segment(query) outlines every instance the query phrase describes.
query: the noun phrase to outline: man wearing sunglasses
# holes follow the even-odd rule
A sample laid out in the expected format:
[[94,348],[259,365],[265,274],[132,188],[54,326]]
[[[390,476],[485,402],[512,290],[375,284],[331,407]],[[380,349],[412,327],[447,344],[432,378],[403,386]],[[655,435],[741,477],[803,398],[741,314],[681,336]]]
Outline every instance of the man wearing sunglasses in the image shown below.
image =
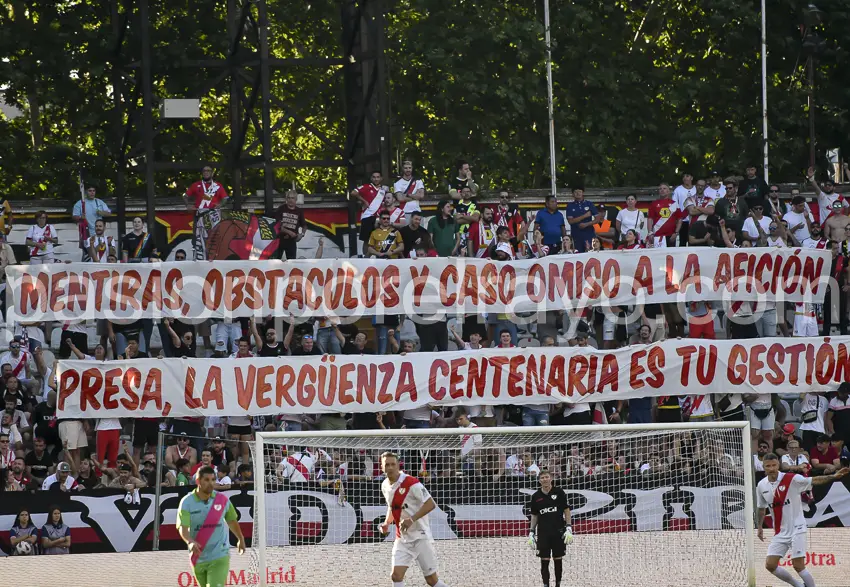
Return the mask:
[[850,219],[847,214],[850,209],[845,207],[843,201],[836,199],[832,205],[832,212],[827,218],[822,227],[823,235],[827,240],[842,241],[850,235],[845,234],[844,229]]
[[835,209],[833,206],[835,202],[841,202],[843,208],[850,206],[843,196],[834,192],[835,185],[833,180],[828,178],[823,182],[822,187],[818,183],[815,177],[815,171],[814,167],[809,167],[807,174],[807,179],[817,196],[820,213],[819,220],[821,224],[825,223],[829,216],[836,213]]
[[762,238],[766,240],[769,235],[769,228],[772,223],[770,218],[765,217],[763,213],[764,207],[762,201],[756,201],[754,206],[750,209],[750,214],[745,220],[743,224],[742,231],[746,236],[752,239],[754,243]]
[[767,215],[771,217],[777,216],[781,218],[789,211],[789,207],[787,203],[779,200],[781,191],[778,185],[774,184],[769,187],[768,197],[765,203],[765,210]]

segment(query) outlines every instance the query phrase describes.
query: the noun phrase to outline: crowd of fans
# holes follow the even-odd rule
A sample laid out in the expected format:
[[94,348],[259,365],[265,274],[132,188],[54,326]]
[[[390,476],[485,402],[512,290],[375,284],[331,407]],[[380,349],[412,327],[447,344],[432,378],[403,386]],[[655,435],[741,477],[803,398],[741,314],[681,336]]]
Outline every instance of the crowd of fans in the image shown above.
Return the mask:
[[[755,469],[768,450],[783,455],[783,467],[806,474],[828,473],[847,457],[850,437],[850,384],[797,398],[743,394],[668,396],[599,403],[481,406],[452,409],[429,406],[402,412],[214,418],[56,420],[56,360],[64,358],[129,361],[147,357],[266,357],[332,354],[400,354],[455,350],[474,353],[488,347],[569,346],[612,349],[630,345],[644,345],[670,337],[733,338],[829,334],[834,321],[847,334],[850,257],[850,206],[828,180],[818,185],[812,169],[807,176],[817,196],[811,203],[798,193],[782,194],[778,186],[766,184],[751,166],[743,177],[722,177],[715,171],[696,181],[687,173],[675,189],[662,183],[646,214],[629,195],[622,209],[607,209],[585,199],[582,187],[572,188],[572,200],[564,208],[555,196],[547,196],[543,209],[525,216],[505,191],[493,207],[478,204],[479,190],[468,163],[460,161],[446,197],[427,223],[419,206],[426,189],[408,161],[391,189],[378,172],[350,194],[363,206],[360,234],[363,256],[379,259],[466,256],[507,260],[605,250],[675,247],[805,247],[831,249],[838,304],[756,305],[737,302],[726,308],[704,301],[690,302],[683,317],[675,306],[662,304],[517,316],[497,313],[456,317],[385,316],[349,325],[329,317],[300,322],[293,318],[264,319],[96,321],[97,344],[90,348],[86,323],[16,323],[14,338],[0,360],[5,408],[0,425],[0,490],[74,492],[106,487],[134,493],[157,482],[157,470],[164,486],[192,485],[194,472],[203,464],[215,465],[221,488],[250,485],[252,466],[248,444],[257,430],[319,430],[670,422],[751,419]],[[72,213],[80,226],[80,246],[86,260],[112,263],[155,262],[160,256],[140,217],[120,242],[105,235],[105,217],[112,213],[91,188]],[[674,466],[672,452],[650,449],[628,463],[611,445],[599,455],[564,454],[544,466],[571,475],[623,469],[664,470]],[[445,474],[535,475],[539,454],[522,452],[462,458]],[[294,259],[307,225],[293,192],[276,212],[283,259]],[[271,475],[288,481],[309,480],[323,469],[338,471],[351,455],[300,452],[298,463],[312,462],[324,466],[287,467],[288,458],[272,464]],[[26,238],[31,263],[53,262],[57,231],[40,211]],[[199,215],[226,202],[226,193],[205,167],[202,179],[187,191],[187,205]],[[14,540],[32,542],[41,552],[67,551],[59,517],[33,541],[23,514]],[[48,349],[54,329],[61,329],[55,354]],[[156,450],[160,430],[168,434],[164,453]],[[158,330],[161,348],[153,348],[153,331]],[[186,261],[186,252],[177,250],[173,261]],[[11,260],[0,248],[0,260],[11,265]]]

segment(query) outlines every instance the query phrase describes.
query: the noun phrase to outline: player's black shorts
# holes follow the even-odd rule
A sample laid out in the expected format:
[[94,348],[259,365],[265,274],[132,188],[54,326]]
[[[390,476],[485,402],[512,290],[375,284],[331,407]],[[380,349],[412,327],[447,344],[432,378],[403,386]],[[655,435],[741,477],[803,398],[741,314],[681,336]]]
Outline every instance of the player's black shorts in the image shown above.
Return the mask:
[[539,558],[563,558],[566,552],[566,546],[563,540],[563,529],[553,533],[539,533],[537,540],[537,549],[536,553]]

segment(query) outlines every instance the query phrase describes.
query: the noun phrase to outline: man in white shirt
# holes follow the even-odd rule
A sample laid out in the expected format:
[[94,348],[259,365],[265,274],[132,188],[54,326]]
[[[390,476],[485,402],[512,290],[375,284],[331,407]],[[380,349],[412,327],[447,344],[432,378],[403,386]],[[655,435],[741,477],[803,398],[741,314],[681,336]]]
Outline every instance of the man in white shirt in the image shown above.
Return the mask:
[[[693,182],[693,176],[686,172],[682,177],[682,184],[673,191],[672,198],[676,210],[684,211],[685,213],[682,219],[681,226],[679,230],[679,246],[687,246],[688,242],[688,233],[690,222],[690,217],[687,213],[687,207],[693,203],[697,195],[697,188]],[[702,185],[706,184],[703,180]],[[675,234],[673,238],[675,241]]]
[[708,185],[701,196],[698,193],[695,198],[696,206],[701,212],[696,220],[705,221],[710,216],[714,214],[714,203],[718,200],[726,196],[726,186],[722,183],[719,171],[715,171],[710,172]]
[[833,207],[834,202],[841,202],[844,208],[850,206],[850,202],[846,201],[843,195],[834,193],[834,189],[835,185],[833,179],[827,178],[823,183],[823,187],[820,186],[815,178],[815,171],[814,167],[809,167],[807,174],[807,179],[812,186],[818,198],[819,214],[819,220],[821,224],[825,223],[829,216],[836,213]]
[[421,212],[420,202],[425,196],[424,182],[413,175],[413,165],[411,161],[407,160],[402,163],[402,176],[393,184],[393,191],[400,204],[402,204],[405,216],[409,216],[412,212]]
[[[763,524],[767,510],[770,510],[775,534],[768,547],[765,568],[779,579],[796,587],[815,587],[814,579],[805,566],[806,552],[807,525],[803,510],[801,494],[812,489],[812,485],[823,485],[831,483],[847,475],[850,469],[844,468],[831,475],[809,478],[792,473],[780,472],[780,463],[777,455],[770,453],[763,459],[763,466],[766,476],[757,485],[757,537],[764,542]],[[793,567],[803,581],[802,585],[784,568],[779,566],[779,562],[790,549]]]
[[395,526],[395,539],[392,552],[392,572],[391,579],[394,587],[403,587],[406,571],[415,561],[419,566],[427,584],[432,587],[449,587],[437,576],[438,564],[429,522],[428,514],[436,509],[436,504],[424,485],[417,479],[400,471],[399,457],[395,453],[386,452],[381,455],[381,467],[386,476],[380,488],[388,506],[386,519],[379,527],[380,532],[385,535],[389,533],[391,524]]
[[787,446],[788,452],[781,457],[780,466],[781,471],[800,474],[807,477],[811,467],[808,458],[801,451],[800,444],[796,439],[788,442]]
[[764,210],[763,205],[759,200],[751,209],[751,215],[745,220],[741,231],[747,236],[752,239],[754,243],[763,235],[767,237],[769,233],[769,228],[771,223],[771,219],[763,215]]
[[68,491],[77,487],[77,482],[70,474],[70,465],[65,462],[60,462],[57,466],[57,472],[54,474],[46,478],[42,485],[42,490],[46,491],[51,489],[52,485],[58,482],[60,491]]
[[799,195],[793,198],[791,204],[791,210],[782,217],[788,223],[788,231],[801,243],[810,237],[809,224],[815,221],[810,211],[806,211],[805,198]]

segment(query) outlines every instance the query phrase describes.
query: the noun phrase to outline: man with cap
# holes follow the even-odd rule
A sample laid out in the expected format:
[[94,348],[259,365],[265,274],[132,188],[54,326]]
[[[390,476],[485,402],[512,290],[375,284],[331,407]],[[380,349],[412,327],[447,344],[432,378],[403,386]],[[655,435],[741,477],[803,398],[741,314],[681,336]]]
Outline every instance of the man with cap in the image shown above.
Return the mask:
[[57,466],[56,473],[51,475],[45,479],[42,485],[42,490],[46,491],[51,490],[55,490],[68,491],[76,488],[77,484],[75,479],[70,474],[71,468],[67,462],[60,462]]
[[837,201],[841,202],[843,210],[850,206],[850,203],[840,194],[834,193],[834,181],[828,177],[823,183],[823,187],[820,186],[815,178],[815,171],[814,167],[809,167],[807,174],[807,179],[813,188],[818,199],[818,205],[820,212],[818,220],[821,224],[825,223],[830,216],[836,213],[832,205]]
[[132,467],[128,462],[123,462],[118,465],[118,476],[111,481],[108,486],[110,488],[124,489],[129,492],[140,488],[145,487],[146,483],[142,480],[132,475]]
[[785,423],[781,429],[780,434],[774,435],[773,444],[774,452],[781,456],[788,452],[788,442],[795,441],[801,442],[801,438],[796,433],[794,425],[790,423]]
[[170,469],[177,469],[176,464],[179,459],[186,459],[193,468],[198,460],[198,454],[196,449],[190,445],[188,436],[186,432],[181,432],[177,438],[177,443],[166,448],[165,457],[165,464]]
[[746,176],[740,183],[738,187],[738,194],[743,197],[747,204],[751,209],[758,204],[765,206],[765,199],[769,192],[769,187],[763,178],[757,175],[757,167],[754,165],[749,165],[746,169]]

